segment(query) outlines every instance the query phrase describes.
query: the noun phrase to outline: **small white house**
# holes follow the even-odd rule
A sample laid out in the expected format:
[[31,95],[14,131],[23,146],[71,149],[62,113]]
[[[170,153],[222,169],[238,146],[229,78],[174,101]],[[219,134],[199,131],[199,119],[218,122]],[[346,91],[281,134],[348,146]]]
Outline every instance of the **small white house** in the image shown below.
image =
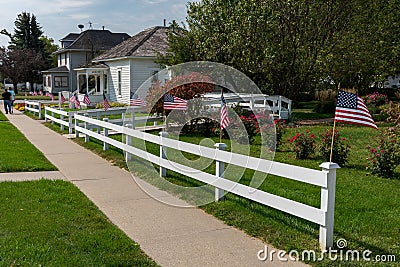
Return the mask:
[[160,71],[160,65],[154,62],[158,53],[165,54],[168,48],[167,35],[167,31],[168,27],[158,26],[146,29],[105,52],[92,60],[93,64],[75,69],[77,72],[77,76],[79,92],[88,92],[90,96],[91,100],[96,98],[95,95],[101,95],[105,93],[110,101],[114,102],[129,103],[131,95],[150,77]]

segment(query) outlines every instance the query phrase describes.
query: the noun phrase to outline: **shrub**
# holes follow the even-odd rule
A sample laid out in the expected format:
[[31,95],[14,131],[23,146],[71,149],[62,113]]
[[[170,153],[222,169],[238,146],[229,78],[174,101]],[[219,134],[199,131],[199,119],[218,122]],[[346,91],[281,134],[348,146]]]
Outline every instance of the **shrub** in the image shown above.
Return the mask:
[[374,92],[374,93],[367,95],[364,100],[365,100],[365,104],[368,106],[373,105],[377,107],[388,103],[388,99],[387,95],[378,93],[379,92]]
[[296,154],[296,159],[305,159],[309,158],[314,154],[316,145],[315,144],[315,135],[309,132],[311,131],[307,130],[306,129],[306,133],[299,133],[289,139],[289,143],[290,142],[292,146],[292,152],[293,150]]
[[332,114],[335,112],[336,104],[334,101],[324,101],[322,102],[318,102],[318,104],[314,107],[313,111],[317,113],[328,114]]
[[[147,93],[145,100],[147,104],[147,112],[152,113],[163,114],[164,110],[163,105],[164,100],[163,97],[166,92],[174,96],[187,100],[199,97],[208,92],[212,92],[215,87],[211,78],[208,76],[195,72],[191,72],[193,73],[173,77],[171,80],[168,80],[163,84],[159,81],[154,82]],[[199,82],[192,82],[194,81],[201,81]],[[165,112],[168,114],[170,111]]]
[[318,148],[321,154],[325,161],[330,161],[331,147],[332,145],[332,161],[342,166],[346,165],[348,161],[348,156],[350,151],[350,147],[347,143],[345,138],[341,136],[338,130],[335,130],[333,140],[333,147],[332,144],[332,137],[333,129],[325,130],[325,132],[321,134],[321,143]]
[[382,115],[383,113],[386,117],[386,120],[391,123],[396,124],[400,124],[400,103],[398,103],[390,102],[381,112]]
[[379,176],[386,177],[394,177],[394,171],[399,164],[400,166],[400,128],[398,124],[396,127],[392,127],[388,128],[379,134],[377,139],[378,147],[369,147],[370,157],[366,158],[368,162],[366,168],[370,173],[375,174]]
[[[378,93],[379,92],[375,92],[373,93],[368,95],[364,98],[365,102],[366,105],[371,114],[379,114],[383,108],[382,106],[388,103],[388,99],[387,95]],[[374,116],[374,119],[380,120],[380,117],[378,116]]]
[[[111,102],[109,103],[111,108],[120,107],[124,107],[129,105],[123,103],[117,102]],[[104,103],[102,102],[100,102],[96,104],[95,108],[98,109],[103,109],[104,107]]]

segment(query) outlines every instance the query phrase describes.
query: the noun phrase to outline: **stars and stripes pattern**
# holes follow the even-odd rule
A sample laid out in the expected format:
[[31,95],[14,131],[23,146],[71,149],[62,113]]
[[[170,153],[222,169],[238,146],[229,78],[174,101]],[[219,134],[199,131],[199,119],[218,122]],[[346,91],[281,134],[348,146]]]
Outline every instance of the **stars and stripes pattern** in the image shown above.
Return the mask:
[[75,101],[75,95],[73,95],[69,98],[69,102],[74,103]]
[[75,98],[74,102],[75,104],[75,108],[78,109],[80,108],[80,102],[77,94],[75,92],[74,96]]
[[63,94],[61,92],[61,104],[63,104],[67,101],[66,100]]
[[89,106],[91,103],[89,96],[86,92],[83,99],[83,103],[84,103]]
[[353,124],[370,127],[378,129],[364,102],[362,98],[353,93],[351,93],[339,90],[338,94],[336,110],[335,111],[335,121],[338,122]]
[[228,126],[229,122],[228,113],[225,99],[224,98],[223,93],[221,93],[221,104],[220,121],[220,126],[221,130],[226,128]]
[[164,109],[167,110],[187,110],[187,101],[178,97],[170,95],[171,94],[165,94],[164,99]]
[[45,95],[51,98],[51,101],[54,101],[54,95],[52,93],[48,92],[47,91]]
[[103,93],[103,106],[105,111],[106,111],[111,107],[110,104],[107,99],[106,95]]
[[130,105],[133,106],[145,107],[146,105],[145,101],[138,95],[135,93],[134,93],[131,100],[130,101]]

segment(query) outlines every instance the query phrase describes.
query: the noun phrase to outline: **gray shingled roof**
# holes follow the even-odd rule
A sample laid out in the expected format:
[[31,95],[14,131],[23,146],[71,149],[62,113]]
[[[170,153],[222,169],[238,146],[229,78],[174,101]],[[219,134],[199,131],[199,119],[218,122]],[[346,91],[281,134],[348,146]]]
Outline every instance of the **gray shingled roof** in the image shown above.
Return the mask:
[[[57,54],[66,50],[91,50],[104,51],[109,49],[120,43],[125,40],[129,39],[131,37],[125,33],[113,33],[108,30],[86,30],[79,35],[71,45],[56,52]],[[74,38],[74,34],[70,34],[62,39],[70,38]]]
[[51,69],[45,70],[47,71],[41,71],[44,72],[69,72],[69,69],[65,66],[59,66],[61,67],[56,67]]
[[60,40],[61,41],[73,41],[75,40],[79,37],[80,33],[69,33],[69,34]]
[[111,59],[115,58],[128,57],[156,57],[158,53],[165,54],[168,48],[167,33],[168,27],[157,26],[150,28],[146,29],[114,47],[95,58],[93,61],[102,61]]

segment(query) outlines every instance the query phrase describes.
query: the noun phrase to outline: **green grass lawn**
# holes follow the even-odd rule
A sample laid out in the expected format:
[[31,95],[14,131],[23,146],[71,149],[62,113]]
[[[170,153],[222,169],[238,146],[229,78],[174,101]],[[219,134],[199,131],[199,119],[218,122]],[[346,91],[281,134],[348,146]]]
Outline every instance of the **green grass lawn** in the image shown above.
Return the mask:
[[[368,155],[367,146],[373,143],[373,138],[377,133],[374,129],[340,125],[337,127],[345,138],[346,137],[352,146],[348,164],[337,171],[337,182],[335,220],[335,240],[345,238],[348,242],[348,249],[357,250],[371,250],[373,255],[384,254],[395,255],[400,262],[400,179],[385,179],[366,174],[365,167],[365,159]],[[239,197],[232,194],[228,194],[225,201],[207,205],[202,208],[228,224],[244,230],[249,234],[262,239],[278,248],[287,251],[293,250],[318,249],[318,240],[319,226],[301,219]],[[318,187],[274,176],[269,175],[259,189],[313,206],[320,207],[320,191]],[[296,160],[286,141],[279,151],[275,153],[275,160],[277,161],[320,170],[319,166],[324,160],[318,157],[308,160]],[[120,167],[127,168],[122,152],[118,149],[111,147],[109,151],[102,151],[102,143],[94,140],[86,144],[79,138],[77,142],[101,155]],[[301,131],[309,130],[318,136],[326,129],[330,129],[330,125],[293,128],[287,129],[283,141]],[[199,186],[201,183],[179,174],[168,171],[167,181],[186,186]],[[375,266],[377,262],[341,262],[341,266]],[[181,140],[198,144],[202,138],[194,136],[182,136]],[[158,156],[159,150],[157,145],[146,143],[147,150]],[[240,183],[247,184],[253,172],[246,170]],[[332,262],[328,260],[318,262],[309,262],[316,266],[331,266]],[[212,164],[202,171],[214,173],[216,165]],[[198,156],[185,153],[185,157],[192,160],[198,159]],[[139,165],[136,175],[141,175]],[[147,181],[152,182],[152,178],[144,177]],[[113,136],[113,138],[121,140],[121,136]],[[151,167],[149,163],[144,168]],[[396,266],[396,262],[389,265]],[[215,137],[214,142],[219,140]]]
[[31,144],[19,130],[9,122],[0,122],[0,172],[14,172],[37,171],[51,171],[56,169],[35,146]]
[[0,122],[7,121],[8,121],[7,117],[1,112],[3,111],[0,111]]
[[156,264],[141,251],[139,245],[133,241],[109,221],[103,213],[77,188],[69,182],[41,180],[33,182],[21,182],[17,183],[7,182],[0,183],[0,208],[1,212],[0,227],[0,266],[156,266]]

